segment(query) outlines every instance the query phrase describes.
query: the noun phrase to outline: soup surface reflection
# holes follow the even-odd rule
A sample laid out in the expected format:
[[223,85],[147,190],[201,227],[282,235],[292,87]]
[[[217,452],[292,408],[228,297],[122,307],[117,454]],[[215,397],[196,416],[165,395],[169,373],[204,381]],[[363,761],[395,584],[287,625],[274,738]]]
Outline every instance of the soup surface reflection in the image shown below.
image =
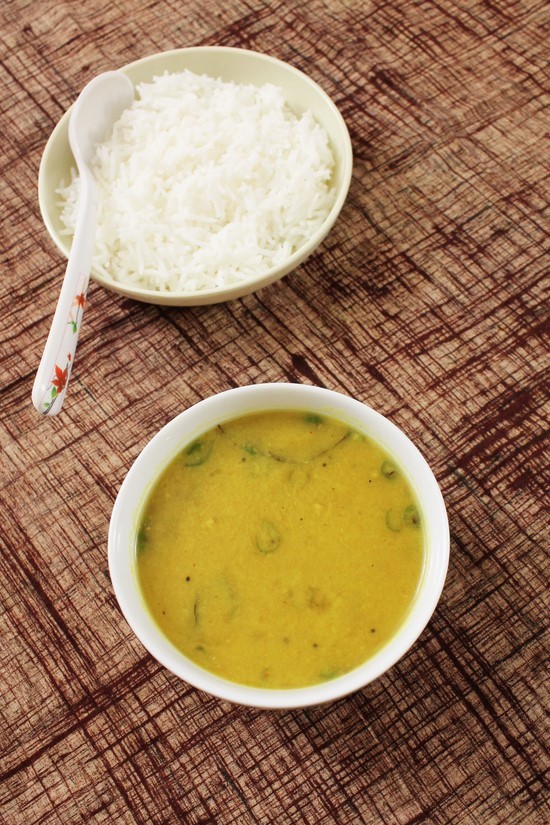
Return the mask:
[[293,411],[275,411],[244,416],[217,426],[183,449],[163,472],[145,503],[136,540],[136,565],[140,587],[147,607],[166,637],[187,656],[206,669],[235,682],[259,687],[284,688],[307,686],[335,677],[360,665],[384,645],[399,628],[413,602],[422,571],[424,557],[422,521],[413,491],[394,461],[376,443],[333,418]]

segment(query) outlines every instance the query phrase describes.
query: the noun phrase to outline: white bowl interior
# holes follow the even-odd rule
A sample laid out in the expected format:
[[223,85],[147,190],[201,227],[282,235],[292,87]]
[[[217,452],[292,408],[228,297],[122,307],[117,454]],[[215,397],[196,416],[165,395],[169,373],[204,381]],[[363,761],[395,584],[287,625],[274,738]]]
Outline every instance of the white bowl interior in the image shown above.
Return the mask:
[[[352,168],[352,150],[348,130],[337,108],[324,91],[306,75],[288,64],[271,57],[244,49],[224,47],[198,47],[158,53],[129,64],[121,69],[135,83],[148,82],[163,72],[177,72],[187,69],[197,74],[205,74],[228,81],[260,85],[271,83],[281,88],[288,103],[297,115],[309,109],[328,134],[336,162],[334,178],[337,194],[334,204],[324,223],[311,239],[291,256],[283,266],[273,268],[257,279],[229,287],[199,292],[184,292],[162,293],[121,284],[92,270],[92,277],[107,288],[141,301],[169,305],[190,305],[209,304],[229,300],[249,293],[282,277],[302,263],[321,242],[332,227],[344,203],[350,184]],[[47,143],[40,164],[38,184],[39,205],[46,229],[61,252],[68,257],[72,240],[64,235],[56,191],[62,181],[69,183],[72,169],[75,165],[68,138],[69,109],[58,122]]]
[[[122,485],[114,505],[109,532],[109,565],[113,586],[122,611],[130,626],[149,652],[168,669],[192,685],[213,695],[237,703],[256,707],[277,708],[303,707],[328,702],[357,690],[378,677],[402,657],[422,632],[437,605],[446,576],[449,552],[449,530],[444,502],[437,483],[426,461],[405,434],[386,418],[360,402],[330,390],[298,384],[262,384],[232,389],[209,398],[186,410],[170,422],[148,443],[131,468]],[[183,655],[164,636],[146,609],[137,583],[134,559],[134,538],[142,505],[158,476],[178,451],[195,438],[216,424],[247,413],[278,409],[295,409],[332,416],[369,435],[393,455],[414,489],[422,512],[426,534],[425,563],[415,602],[399,631],[385,647],[358,668],[331,681],[305,688],[278,690],[248,687],[221,678],[201,668]]]

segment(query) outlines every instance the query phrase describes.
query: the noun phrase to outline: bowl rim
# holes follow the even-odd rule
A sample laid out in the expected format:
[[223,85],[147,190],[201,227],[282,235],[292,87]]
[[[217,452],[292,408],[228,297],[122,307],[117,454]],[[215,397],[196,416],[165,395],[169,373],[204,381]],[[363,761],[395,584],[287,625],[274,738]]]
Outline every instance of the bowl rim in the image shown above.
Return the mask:
[[[128,624],[148,652],[169,671],[196,688],[220,699],[255,708],[284,709],[322,705],[360,690],[387,671],[403,657],[419,637],[433,615],[444,585],[449,561],[449,527],[444,500],[434,475],[422,454],[403,431],[387,418],[362,402],[334,390],[304,384],[265,383],[239,386],[205,398],[182,411],[161,428],[147,443],[132,465],[121,485],[114,504],[108,531],[108,561],[112,585],[121,611]],[[284,689],[257,688],[232,682],[201,668],[178,651],[159,630],[143,603],[135,573],[133,540],[140,509],[158,475],[181,448],[214,425],[246,413],[269,409],[287,409],[311,410],[335,416],[369,434],[393,454],[399,452],[398,462],[413,485],[426,521],[426,557],[420,584],[411,609],[397,633],[377,653],[355,669],[332,680],[307,687]]]
[[[342,182],[330,211],[321,225],[310,239],[293,253],[283,265],[274,266],[256,278],[247,279],[232,285],[199,291],[181,290],[172,292],[151,290],[122,283],[92,270],[90,278],[110,290],[143,302],[168,305],[202,305],[228,301],[258,290],[280,279],[303,263],[322,242],[334,225],[346,200],[351,182],[353,167],[353,151],[348,128],[337,106],[320,85],[300,69],[274,56],[248,49],[226,46],[194,46],[156,52],[123,65],[119,70],[131,77],[133,71],[148,64],[178,56],[198,54],[212,54],[237,57],[247,56],[251,59],[277,66],[297,77],[313,89],[329,108],[339,128],[342,154],[341,167]],[[69,256],[70,244],[64,244],[64,237],[60,235],[51,218],[51,191],[46,181],[48,165],[53,150],[67,129],[73,103],[61,116],[48,138],[40,160],[38,175],[38,199],[40,213],[47,232],[55,245],[65,258]],[[72,155],[67,140],[67,151]]]

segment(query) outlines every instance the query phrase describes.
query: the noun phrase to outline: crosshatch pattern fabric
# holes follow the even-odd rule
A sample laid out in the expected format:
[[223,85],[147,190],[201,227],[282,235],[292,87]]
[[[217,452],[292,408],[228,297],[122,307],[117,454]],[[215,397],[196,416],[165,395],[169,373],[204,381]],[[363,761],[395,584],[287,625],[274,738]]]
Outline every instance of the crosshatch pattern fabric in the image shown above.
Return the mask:
[[[548,263],[547,167],[548,7],[542,0],[424,0],[357,0],[173,2],[6,0],[0,9],[2,266],[0,285],[0,357],[3,381],[0,423],[1,703],[0,822],[12,825],[87,823],[171,823],[247,825],[253,823],[536,824],[549,822],[545,715],[546,538],[545,411],[544,287]],[[276,713],[243,708],[208,697],[176,679],[147,654],[126,625],[115,602],[107,569],[106,540],[111,507],[123,477],[149,438],[176,413],[215,391],[264,380],[315,383],[355,396],[388,416],[414,440],[433,468],[448,506],[452,556],[447,583],[434,618],[408,655],[385,676],[356,694],[325,707]],[[92,284],[68,398],[58,419],[40,419],[31,406],[30,390],[65,268],[42,224],[36,199],[40,154],[57,121],[92,75],[161,50],[196,45],[241,46],[274,55],[307,72],[335,101],[347,122],[354,148],[354,176],[342,216],[318,252],[282,282],[231,304],[180,310],[136,304]]]

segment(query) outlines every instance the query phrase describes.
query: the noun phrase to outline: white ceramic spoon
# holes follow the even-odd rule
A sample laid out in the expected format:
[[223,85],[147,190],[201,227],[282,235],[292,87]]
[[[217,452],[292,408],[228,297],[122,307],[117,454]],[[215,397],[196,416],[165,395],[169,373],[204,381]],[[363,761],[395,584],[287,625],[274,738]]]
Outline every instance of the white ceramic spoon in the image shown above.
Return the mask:
[[110,130],[125,108],[130,105],[134,97],[133,85],[127,76],[117,71],[110,71],[97,76],[85,86],[74,105],[69,122],[69,141],[81,180],[81,187],[75,231],[65,275],[51,327],[33,387],[32,400],[37,411],[44,414],[56,415],[62,407],[73,364],[90,275],[98,211],[97,188],[90,166],[96,145],[107,137]]

